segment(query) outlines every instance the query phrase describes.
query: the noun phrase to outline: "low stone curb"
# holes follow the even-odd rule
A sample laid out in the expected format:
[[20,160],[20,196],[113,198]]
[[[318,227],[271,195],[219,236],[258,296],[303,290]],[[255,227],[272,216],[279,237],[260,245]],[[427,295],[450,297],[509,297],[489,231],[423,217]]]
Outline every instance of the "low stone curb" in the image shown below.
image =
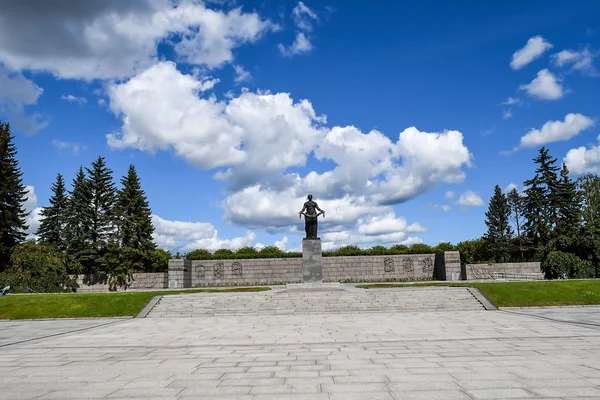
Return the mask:
[[486,310],[498,310],[498,307],[497,307],[490,302],[478,289],[471,287],[466,287],[469,292],[481,303]]
[[600,308],[600,304],[590,304],[588,305],[567,305],[545,306],[535,306],[513,307],[499,307],[500,310],[518,310],[525,309],[523,310],[540,309],[545,309],[568,308]]
[[161,300],[163,296],[159,295],[160,296],[154,296],[146,305],[135,317],[136,318],[145,318],[159,301]]

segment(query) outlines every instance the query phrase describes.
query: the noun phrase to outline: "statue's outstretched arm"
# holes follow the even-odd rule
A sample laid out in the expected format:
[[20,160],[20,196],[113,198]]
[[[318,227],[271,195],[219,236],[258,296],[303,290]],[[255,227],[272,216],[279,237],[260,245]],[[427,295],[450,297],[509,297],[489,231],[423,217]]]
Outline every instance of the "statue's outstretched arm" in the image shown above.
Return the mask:
[[306,204],[304,204],[303,208],[299,213],[299,218],[301,218],[301,216],[304,212],[306,209]]

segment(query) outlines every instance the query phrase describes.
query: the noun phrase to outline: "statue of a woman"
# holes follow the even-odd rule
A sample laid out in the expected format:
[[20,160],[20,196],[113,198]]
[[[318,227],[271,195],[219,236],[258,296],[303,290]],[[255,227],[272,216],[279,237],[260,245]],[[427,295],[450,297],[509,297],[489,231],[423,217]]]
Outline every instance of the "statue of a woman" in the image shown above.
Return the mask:
[[[312,200],[312,196],[310,193],[308,196],[308,201],[305,202],[303,208],[299,213],[299,219],[303,214],[305,217],[305,225],[306,239],[317,239],[317,232],[318,226],[317,217],[322,214],[325,218],[325,211],[319,208],[318,204]],[[316,212],[318,209],[319,213]]]

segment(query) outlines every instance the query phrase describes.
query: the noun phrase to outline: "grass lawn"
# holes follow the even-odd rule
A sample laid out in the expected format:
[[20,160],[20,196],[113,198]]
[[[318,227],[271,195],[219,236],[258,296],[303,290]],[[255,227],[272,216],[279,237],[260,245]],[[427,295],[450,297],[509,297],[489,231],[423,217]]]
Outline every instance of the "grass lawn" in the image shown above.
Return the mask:
[[356,287],[370,289],[377,288],[427,286],[462,286],[475,287],[492,303],[498,307],[521,307],[544,306],[591,305],[600,305],[600,280],[557,280],[555,281],[515,282],[479,282],[465,283],[435,282],[412,284],[378,284],[358,285]]
[[34,294],[10,294],[0,297],[0,319],[24,319],[47,318],[101,317],[136,316],[150,300],[153,296],[162,295],[197,293],[244,292],[255,292],[271,290],[267,287],[252,287],[250,288],[216,289],[205,289],[178,291],[119,292],[106,293]]

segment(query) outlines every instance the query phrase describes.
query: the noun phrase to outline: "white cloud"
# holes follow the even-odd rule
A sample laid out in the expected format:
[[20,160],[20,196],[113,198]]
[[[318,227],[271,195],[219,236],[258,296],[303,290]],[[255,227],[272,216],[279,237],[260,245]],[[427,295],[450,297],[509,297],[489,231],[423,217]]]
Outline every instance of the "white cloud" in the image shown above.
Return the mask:
[[153,215],[152,220],[155,228],[154,239],[159,247],[175,250],[180,249],[184,251],[190,251],[196,249],[205,249],[210,251],[214,251],[223,248],[235,250],[241,247],[249,246],[256,239],[256,235],[249,230],[244,236],[231,239],[223,239],[218,237],[218,232],[211,223],[199,222],[175,221],[164,220],[157,215]]
[[446,212],[450,210],[452,208],[448,205],[441,205],[440,208],[444,211]]
[[483,206],[484,202],[483,201],[479,195],[472,191],[466,191],[460,195],[459,199],[456,204],[466,207],[476,207]]
[[0,64],[0,115],[6,117],[11,123],[12,128],[26,134],[33,134],[47,126],[48,122],[44,117],[38,114],[27,114],[25,107],[35,105],[43,92],[43,89],[39,87],[32,81],[26,78],[21,73],[7,72]]
[[318,17],[316,13],[308,7],[301,1],[300,1],[297,6],[293,9],[292,14],[293,19],[296,26],[300,29],[307,31],[312,31],[312,22],[318,20]]
[[517,185],[513,183],[509,183],[504,189],[503,191],[504,193],[508,193],[512,191],[514,189],[518,189],[518,187]]
[[447,199],[451,199],[455,197],[455,192],[451,191],[447,191],[445,194],[445,196]]
[[[582,146],[581,147],[569,150],[563,160],[570,172],[577,175],[589,172],[594,173],[600,173],[600,146],[592,146],[589,148]],[[600,136],[596,139],[600,142]]]
[[540,99],[551,100],[560,99],[565,94],[561,83],[548,69],[544,69],[539,71],[536,78],[534,78],[532,82],[526,85],[521,85],[520,90],[526,90],[529,95]]
[[52,144],[59,149],[69,150],[70,151],[74,154],[79,154],[80,150],[84,149],[88,148],[87,147],[78,143],[72,142],[68,142],[56,140],[52,140]]
[[564,50],[556,54],[552,55],[553,61],[557,66],[562,67],[568,65],[572,65],[571,69],[590,75],[596,75],[597,72],[593,65],[593,58],[599,54],[597,53],[593,53],[587,48],[579,51],[569,50]]
[[233,67],[237,76],[233,79],[236,83],[240,83],[248,81],[250,81],[252,78],[251,74],[247,71],[240,65],[234,65]]
[[291,57],[295,55],[305,54],[309,52],[313,49],[313,45],[303,32],[297,32],[295,39],[291,46],[287,47],[282,44],[278,44],[278,48],[283,56],[287,57]]
[[213,69],[233,59],[233,49],[244,43],[256,41],[267,31],[279,28],[255,13],[243,13],[240,7],[226,12],[209,9],[202,3],[190,0],[179,0],[176,5],[170,0],[143,0],[134,2],[115,0],[79,2],[76,8],[69,2],[52,0],[41,3],[35,3],[10,0],[0,2],[0,60],[8,69],[17,70],[47,71],[60,78],[102,79],[125,78],[157,62],[157,46],[161,42],[173,45],[176,56],[184,62],[205,65]]
[[502,118],[505,120],[507,120],[513,117],[512,111],[510,110],[505,110],[504,112],[503,110],[503,114]]
[[283,251],[285,251],[288,243],[288,238],[289,237],[285,236],[279,241],[275,241],[274,246],[278,248]]
[[63,95],[62,94],[61,99],[69,102],[75,102],[80,104],[81,105],[87,103],[87,99],[83,97],[78,97],[71,94],[67,95]]
[[375,215],[365,219],[359,219],[358,233],[369,236],[402,232],[414,233],[415,232],[425,232],[428,230],[417,223],[409,225],[404,218],[396,218],[393,212],[386,213],[388,214]]
[[542,37],[538,35],[529,39],[524,47],[518,50],[513,54],[512,59],[510,65],[513,70],[519,69],[530,63],[538,58],[546,51],[554,46],[551,44]]
[[544,124],[540,130],[536,129],[531,130],[521,138],[519,148],[530,147],[537,147],[548,143],[560,141],[565,141],[577,135],[584,130],[588,129],[594,125],[594,120],[581,114],[575,114],[571,113],[566,115],[564,121],[549,121]]
[[520,101],[519,99],[511,97],[507,97],[509,98],[504,102],[500,104],[505,105],[513,105],[519,103]]
[[36,233],[39,228],[42,217],[41,215],[42,207],[37,207],[37,197],[34,186],[26,185],[26,189],[28,192],[27,199],[24,203],[25,211],[29,213],[26,219],[28,225],[27,234],[27,239],[37,239]]

